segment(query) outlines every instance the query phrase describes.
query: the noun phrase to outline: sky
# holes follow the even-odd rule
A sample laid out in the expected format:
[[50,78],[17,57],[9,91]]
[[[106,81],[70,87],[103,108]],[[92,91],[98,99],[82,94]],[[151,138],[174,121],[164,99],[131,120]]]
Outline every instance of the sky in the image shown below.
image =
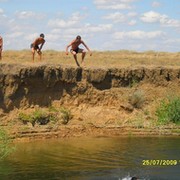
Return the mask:
[[145,51],[157,51],[180,52],[180,0],[0,0],[0,34],[3,38],[4,42],[4,50],[16,50],[29,49],[32,42],[42,33],[44,33],[46,42],[43,48],[44,49],[64,51],[66,47],[77,35],[81,36],[83,41],[87,44],[90,49],[95,51],[128,50],[136,51],[140,52]]

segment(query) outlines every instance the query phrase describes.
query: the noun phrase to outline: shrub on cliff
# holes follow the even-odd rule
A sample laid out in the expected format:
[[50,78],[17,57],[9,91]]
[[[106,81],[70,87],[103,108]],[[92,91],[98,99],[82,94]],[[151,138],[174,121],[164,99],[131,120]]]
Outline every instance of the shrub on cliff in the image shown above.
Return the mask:
[[156,114],[158,118],[158,121],[163,124],[167,124],[171,122],[175,123],[179,123],[180,121],[180,97],[173,97],[175,98],[170,98],[166,100],[163,100],[161,101],[159,106],[156,111]]
[[68,109],[64,108],[61,108],[60,111],[61,112],[62,124],[67,124],[72,117],[71,113]]
[[136,90],[129,98],[129,103],[135,108],[142,108],[142,104],[143,105],[145,101],[144,92],[141,90]]
[[36,109],[35,111],[29,114],[24,113],[20,113],[19,115],[19,119],[25,124],[27,124],[29,121],[32,125],[33,126],[34,126],[36,122],[37,123],[41,125],[44,125],[48,123],[50,119],[50,114],[49,114],[45,111],[41,109]]
[[31,112],[25,113],[23,112],[19,113],[19,115],[18,119],[22,121],[25,124],[29,123],[28,122],[32,124],[32,126],[35,126],[35,124],[44,125],[48,124],[50,122],[54,123],[52,124],[59,122],[62,124],[67,124],[72,117],[71,113],[68,109],[64,108],[56,109],[58,108],[51,107],[50,108],[42,109],[43,108],[38,108]]

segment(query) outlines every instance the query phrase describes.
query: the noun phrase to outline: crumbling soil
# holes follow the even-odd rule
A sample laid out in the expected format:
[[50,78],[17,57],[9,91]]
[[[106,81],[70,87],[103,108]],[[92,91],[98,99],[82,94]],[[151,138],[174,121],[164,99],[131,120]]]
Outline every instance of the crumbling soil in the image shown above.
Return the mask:
[[[76,68],[68,66],[54,65],[35,65],[31,66],[15,64],[0,64],[0,125],[7,129],[13,138],[18,139],[30,139],[60,137],[85,136],[108,136],[139,135],[143,136],[147,135],[151,136],[158,135],[180,135],[180,126],[172,124],[164,126],[157,125],[157,118],[155,113],[160,101],[166,98],[176,96],[180,96],[180,68],[152,67],[120,68],[103,69],[87,68]],[[47,109],[50,107],[58,108],[63,107],[71,111],[72,117],[67,124],[53,123],[42,125],[23,124],[18,118],[19,112],[28,113],[34,109],[41,108]]]

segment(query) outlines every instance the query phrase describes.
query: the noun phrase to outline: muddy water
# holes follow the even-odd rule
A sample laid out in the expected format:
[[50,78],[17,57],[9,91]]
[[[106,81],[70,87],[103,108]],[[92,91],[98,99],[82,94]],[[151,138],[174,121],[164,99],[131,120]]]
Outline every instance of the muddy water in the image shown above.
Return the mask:
[[[98,180],[129,180],[131,176],[137,176],[142,179],[163,180],[175,180],[180,178],[180,138],[158,137],[149,138],[141,137],[106,138],[99,137],[101,138],[83,138],[61,139],[41,141],[21,143],[16,143],[16,151],[6,159],[0,162],[0,179],[5,180],[59,180],[64,179],[71,180],[91,180],[89,179]],[[178,160],[177,165],[158,165],[149,164],[144,160]],[[176,161],[172,161],[172,164]],[[158,162],[153,161],[157,164]]]

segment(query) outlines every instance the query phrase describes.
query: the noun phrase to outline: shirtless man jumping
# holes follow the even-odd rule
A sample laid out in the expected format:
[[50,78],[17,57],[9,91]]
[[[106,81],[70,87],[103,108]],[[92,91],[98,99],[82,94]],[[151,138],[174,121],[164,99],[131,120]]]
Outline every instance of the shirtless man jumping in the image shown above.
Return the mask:
[[77,53],[82,53],[82,59],[81,63],[85,62],[84,61],[85,55],[86,55],[86,51],[83,49],[79,48],[79,45],[82,44],[84,45],[86,49],[90,52],[90,57],[92,54],[90,50],[86,44],[85,45],[84,41],[81,40],[81,36],[78,35],[68,46],[67,44],[66,51],[66,55],[68,55],[68,49],[71,45],[71,49],[70,52],[72,53],[78,67],[79,66],[80,66],[79,62],[77,60]]
[[[36,38],[35,40],[31,45],[32,55],[32,59],[34,63],[35,50],[38,54],[41,61],[42,58],[42,54],[41,50],[45,42],[44,35],[45,34],[40,34],[40,37]],[[39,46],[40,44],[40,48]]]

